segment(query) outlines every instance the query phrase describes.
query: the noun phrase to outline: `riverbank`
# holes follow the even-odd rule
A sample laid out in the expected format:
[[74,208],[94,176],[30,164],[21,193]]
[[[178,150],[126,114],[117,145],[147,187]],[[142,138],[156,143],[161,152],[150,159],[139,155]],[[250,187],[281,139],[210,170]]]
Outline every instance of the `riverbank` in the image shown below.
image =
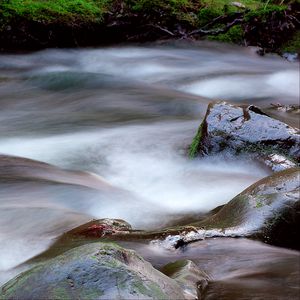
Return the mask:
[[245,0],[238,2],[232,2],[221,0],[209,1],[179,0],[157,1],[143,0],[73,0],[69,1],[57,0],[42,1],[4,0],[0,5],[0,51],[12,51],[35,50],[52,47],[78,47],[106,45],[133,42],[146,42],[160,40],[176,40],[180,39],[195,40],[204,39],[257,47],[261,48],[261,52],[299,52],[299,16],[300,6],[299,1],[282,1],[276,4],[276,1]]

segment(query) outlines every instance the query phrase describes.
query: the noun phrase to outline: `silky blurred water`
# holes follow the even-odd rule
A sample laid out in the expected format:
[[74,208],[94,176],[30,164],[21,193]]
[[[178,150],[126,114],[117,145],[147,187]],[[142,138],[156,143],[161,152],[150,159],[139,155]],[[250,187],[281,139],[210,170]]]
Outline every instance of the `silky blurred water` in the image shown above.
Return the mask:
[[[256,104],[276,115],[276,111],[270,111],[270,103],[296,104],[299,97],[299,78],[298,65],[276,56],[259,57],[250,49],[204,44],[195,46],[179,45],[171,46],[125,47],[100,49],[62,50],[46,50],[28,54],[0,55],[0,153],[34,159],[52,164],[65,169],[88,171],[99,175],[117,190],[111,193],[87,188],[77,189],[73,186],[49,183],[24,182],[27,175],[22,174],[22,180],[0,183],[0,271],[6,271],[47,248],[53,238],[70,228],[92,218],[112,217],[125,219],[136,228],[162,227],[176,215],[205,212],[228,201],[248,186],[270,172],[248,160],[237,158],[211,157],[192,161],[187,158],[187,150],[211,100],[221,99],[236,103],[247,103]],[[297,125],[297,116],[288,113],[283,117],[291,125]]]

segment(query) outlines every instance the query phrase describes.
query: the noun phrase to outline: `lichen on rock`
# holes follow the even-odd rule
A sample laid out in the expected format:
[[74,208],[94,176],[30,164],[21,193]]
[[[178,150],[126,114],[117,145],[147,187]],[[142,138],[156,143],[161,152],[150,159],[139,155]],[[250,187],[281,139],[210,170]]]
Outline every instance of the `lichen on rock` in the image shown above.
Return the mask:
[[11,280],[1,288],[0,299],[185,299],[178,284],[172,279],[153,268],[151,264],[147,262],[133,251],[125,249],[113,243],[94,243],[81,246],[68,251],[50,260],[40,264]]

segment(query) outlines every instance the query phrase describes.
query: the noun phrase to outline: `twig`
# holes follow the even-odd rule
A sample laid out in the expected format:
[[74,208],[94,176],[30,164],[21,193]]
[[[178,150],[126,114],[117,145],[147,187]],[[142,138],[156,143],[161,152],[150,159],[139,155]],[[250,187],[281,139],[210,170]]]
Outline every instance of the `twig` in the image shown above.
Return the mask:
[[227,20],[231,20],[234,16],[234,20],[235,19],[245,14],[245,12],[248,12],[248,10],[247,10],[243,12],[237,12],[233,14],[229,15],[222,15],[215,18],[211,21],[203,26],[202,29],[204,29],[217,23],[220,21],[224,21],[223,22]]
[[167,29],[156,24],[147,24],[147,25],[158,29],[162,31],[167,33],[172,36],[175,36],[175,34]]
[[215,29],[211,30],[205,30],[202,28],[195,30],[187,34],[187,36],[191,36],[196,34],[209,35],[217,35],[222,33],[226,33],[230,28],[237,24],[241,24],[243,21],[243,19],[241,18],[233,20],[230,24],[229,22],[224,28]]

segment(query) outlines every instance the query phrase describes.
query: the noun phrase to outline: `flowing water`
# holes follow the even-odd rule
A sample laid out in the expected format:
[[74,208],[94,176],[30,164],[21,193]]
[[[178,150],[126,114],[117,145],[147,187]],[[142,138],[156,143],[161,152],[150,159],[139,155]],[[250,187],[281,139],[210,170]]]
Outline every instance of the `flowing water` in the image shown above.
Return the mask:
[[[256,104],[276,115],[276,111],[269,110],[270,103],[296,104],[299,96],[299,73],[297,64],[288,62],[276,56],[259,57],[250,49],[228,47],[212,44],[201,44],[196,46],[186,45],[129,47],[71,50],[46,50],[35,53],[0,55],[0,154],[24,157],[52,164],[64,169],[86,171],[99,175],[99,181],[110,186],[110,191],[88,186],[86,182],[80,186],[70,183],[66,178],[57,180],[57,173],[49,175],[43,168],[33,178],[30,164],[26,168],[16,169],[18,179],[0,180],[0,283],[9,278],[9,270],[46,249],[59,234],[92,218],[122,218],[137,228],[159,228],[178,216],[205,212],[227,202],[249,185],[269,174],[268,170],[243,158],[226,160],[222,157],[211,157],[192,161],[187,158],[187,149],[205,113],[207,105],[212,99],[221,99],[236,103],[247,103]],[[292,125],[297,125],[297,116],[285,113],[281,118]],[[0,178],[4,172],[2,166]]]

